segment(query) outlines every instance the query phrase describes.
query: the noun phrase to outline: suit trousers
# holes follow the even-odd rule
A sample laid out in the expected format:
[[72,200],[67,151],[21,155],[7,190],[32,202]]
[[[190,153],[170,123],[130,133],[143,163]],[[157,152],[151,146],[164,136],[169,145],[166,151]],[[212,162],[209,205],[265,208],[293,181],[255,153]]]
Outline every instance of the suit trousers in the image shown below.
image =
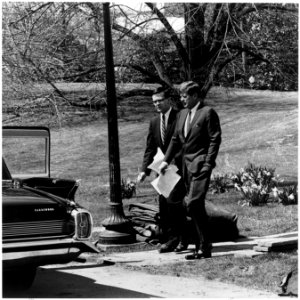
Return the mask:
[[162,232],[162,240],[166,241],[175,238],[179,238],[183,235],[186,230],[187,225],[185,208],[183,204],[183,200],[185,195],[186,195],[186,191],[184,183],[181,178],[170,194],[168,198],[162,197],[164,196],[159,196],[160,225]]
[[206,194],[208,190],[210,181],[211,171],[205,172],[200,174],[196,176],[185,170],[185,181],[187,188],[188,192],[184,200],[186,206],[187,214],[191,217],[195,230],[195,247],[197,252],[200,249],[205,252],[206,251],[210,251],[212,246],[208,232],[208,216],[205,207],[205,200]]
[[160,194],[158,198],[159,210],[159,219],[160,237],[160,241],[161,243],[165,243],[168,239],[169,232],[168,219],[168,211],[167,202],[165,197],[161,195]]

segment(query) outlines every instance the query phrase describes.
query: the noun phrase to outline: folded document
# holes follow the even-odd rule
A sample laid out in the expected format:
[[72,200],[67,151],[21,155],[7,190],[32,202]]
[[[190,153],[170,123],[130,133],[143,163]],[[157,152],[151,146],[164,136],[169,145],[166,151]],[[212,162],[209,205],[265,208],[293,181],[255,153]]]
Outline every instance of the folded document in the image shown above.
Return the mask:
[[170,165],[167,169],[164,175],[160,174],[158,177],[151,182],[152,186],[155,188],[158,193],[162,195],[166,198],[168,197],[175,186],[180,179],[180,176],[175,172],[179,169],[174,165]]
[[164,156],[164,155],[160,148],[157,148],[157,152],[153,159],[153,162],[147,167],[150,169],[154,171],[159,174],[159,167],[162,162],[163,162]]
[[[176,173],[178,169],[175,165],[169,165],[164,174],[164,175],[161,174],[155,179],[151,182],[152,185],[158,193],[162,195],[166,198],[168,197],[175,186],[180,179],[181,177]],[[153,170],[159,174],[159,167],[162,162],[163,162],[164,156],[164,155],[159,147],[155,156],[153,162],[147,167]]]

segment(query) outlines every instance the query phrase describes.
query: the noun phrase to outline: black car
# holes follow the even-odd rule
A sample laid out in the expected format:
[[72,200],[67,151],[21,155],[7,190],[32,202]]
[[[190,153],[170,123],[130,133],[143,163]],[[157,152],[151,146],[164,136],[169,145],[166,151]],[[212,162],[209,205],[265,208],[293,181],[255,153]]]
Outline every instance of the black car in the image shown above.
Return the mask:
[[49,264],[66,263],[76,259],[82,252],[100,252],[90,241],[93,227],[92,214],[75,202],[74,197],[79,184],[76,180],[54,178],[50,177],[50,133],[47,127],[3,127],[2,142],[2,213],[3,279],[4,283],[13,282],[14,287],[27,288],[31,286],[38,266]]

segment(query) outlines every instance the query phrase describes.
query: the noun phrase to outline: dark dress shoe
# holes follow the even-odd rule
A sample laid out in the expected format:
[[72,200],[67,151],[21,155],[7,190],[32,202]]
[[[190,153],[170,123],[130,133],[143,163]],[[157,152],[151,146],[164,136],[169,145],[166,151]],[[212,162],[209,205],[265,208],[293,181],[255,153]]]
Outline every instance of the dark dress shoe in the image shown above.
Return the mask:
[[162,253],[173,252],[176,247],[178,244],[178,240],[176,239],[172,239],[170,240],[164,244],[162,244],[159,250],[159,253]]
[[188,244],[180,242],[178,246],[175,248],[174,252],[178,253],[183,251],[187,250],[188,246]]
[[211,252],[206,251],[208,252],[203,252],[201,253],[195,252],[192,254],[186,255],[185,258],[187,260],[204,259],[202,258],[211,258]]

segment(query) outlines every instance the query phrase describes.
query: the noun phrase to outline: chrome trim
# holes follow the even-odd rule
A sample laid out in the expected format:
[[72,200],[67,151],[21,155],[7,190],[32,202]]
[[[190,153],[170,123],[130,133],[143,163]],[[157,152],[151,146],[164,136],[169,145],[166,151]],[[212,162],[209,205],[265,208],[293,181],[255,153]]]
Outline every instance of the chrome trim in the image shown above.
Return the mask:
[[75,242],[73,238],[65,238],[63,239],[59,238],[61,239],[50,240],[28,241],[22,241],[10,243],[8,241],[7,243],[5,242],[2,244],[3,252],[9,251],[13,249],[24,248],[42,247],[57,246],[64,244],[68,244],[73,243]]
[[59,219],[55,220],[45,220],[26,222],[22,222],[2,223],[2,237],[4,240],[12,238],[19,235],[19,238],[25,237],[28,238],[32,237],[33,238],[38,235],[39,237],[42,235],[50,235],[55,236],[62,235],[66,236],[67,235],[71,236],[74,232],[74,228],[71,230],[66,230],[65,226],[69,223],[63,219]]
[[83,252],[100,252],[91,242],[83,242],[75,241],[71,238],[67,239],[59,239],[50,241],[20,242],[13,243],[3,244],[2,257],[3,262],[7,263],[12,262],[16,260],[36,259],[39,257],[47,259],[61,255],[78,255]]
[[[73,237],[75,240],[84,241],[88,240],[90,239],[92,235],[93,225],[93,220],[92,216],[90,212],[83,208],[77,208],[75,211],[75,209],[71,212],[73,219],[74,217],[75,227],[75,233]],[[77,214],[83,214],[81,213],[86,214],[89,216],[90,224],[90,232],[88,236],[84,238],[82,238],[78,237],[78,233]]]
[[[41,237],[40,236],[34,237],[28,237],[24,236],[26,237],[14,238],[7,239],[6,238],[5,243],[13,243],[20,242],[25,241],[23,242],[32,241],[37,241],[41,239]],[[55,239],[70,238],[70,235],[68,235],[64,234],[66,235],[61,235],[47,236],[43,236],[43,240],[51,240]]]
[[58,249],[54,249],[40,250],[29,251],[17,252],[3,253],[2,257],[3,261],[10,261],[19,259],[34,258],[41,256],[62,255],[63,255],[71,253],[80,253],[80,249],[78,248],[62,248]]

